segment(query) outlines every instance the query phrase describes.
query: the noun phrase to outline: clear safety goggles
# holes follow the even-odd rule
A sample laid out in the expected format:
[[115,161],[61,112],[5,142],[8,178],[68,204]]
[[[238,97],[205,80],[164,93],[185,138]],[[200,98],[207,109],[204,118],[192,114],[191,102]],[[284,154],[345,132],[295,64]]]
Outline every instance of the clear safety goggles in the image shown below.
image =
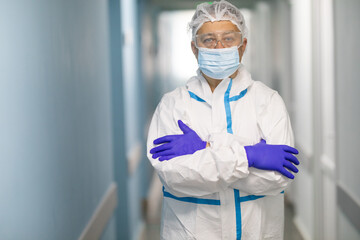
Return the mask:
[[195,36],[195,45],[198,49],[199,47],[208,48],[214,48],[219,44],[220,44],[225,48],[235,47],[234,46],[240,47],[242,43],[242,36],[240,32],[230,31],[223,31],[221,32],[215,32],[200,34]]

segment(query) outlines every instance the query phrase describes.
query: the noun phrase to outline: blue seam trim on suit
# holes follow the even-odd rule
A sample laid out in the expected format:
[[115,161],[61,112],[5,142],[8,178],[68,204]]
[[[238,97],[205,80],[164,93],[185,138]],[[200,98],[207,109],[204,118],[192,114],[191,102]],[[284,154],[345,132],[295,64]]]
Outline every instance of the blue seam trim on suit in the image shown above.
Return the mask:
[[240,194],[239,190],[235,189],[234,190],[235,203],[236,219],[236,240],[240,240],[241,238],[242,230],[241,213]]
[[[241,197],[239,195],[239,198],[240,202],[244,202],[256,200],[267,196],[265,195],[249,195]],[[284,194],[284,191],[283,191],[279,194]]]
[[206,101],[199,97],[194,93],[190,91],[188,91],[191,98],[192,98],[200,102],[206,102]]
[[[240,195],[239,190],[235,189],[234,190],[235,209],[236,217],[236,240],[240,240],[242,232],[241,215]],[[224,95],[224,103],[226,115],[227,127],[227,132],[231,134],[233,134],[232,125],[231,113],[230,104],[230,99],[229,97],[232,84],[232,80],[231,78],[227,89]]]
[[230,102],[239,100],[240,99],[245,96],[246,92],[247,94],[247,89],[243,90],[242,93],[241,91],[239,95],[234,96],[229,99]]
[[[220,200],[212,199],[204,199],[192,197],[178,197],[164,190],[164,186],[163,189],[164,197],[172,198],[179,201],[194,203],[199,204],[217,205],[221,205]],[[255,200],[265,197],[265,195],[251,195],[240,197],[235,191],[236,198],[235,198],[237,202],[241,203],[242,202],[252,201]],[[238,192],[240,191],[238,190],[237,190]]]
[[239,197],[240,202],[244,202],[248,201],[257,200],[257,199],[265,197],[265,195],[258,195],[260,196],[252,195],[247,195],[249,196]]
[[[236,217],[236,240],[240,240],[241,238],[242,232],[241,211],[241,201],[245,201],[255,200],[262,197],[264,196],[252,196],[254,195],[244,197],[240,197],[240,193],[239,190],[235,189],[234,190],[235,205]],[[233,134],[232,124],[232,120],[230,104],[231,101],[236,101],[243,97],[247,92],[247,89],[243,90],[239,95],[234,96],[230,98],[230,92],[232,85],[232,80],[231,78],[227,89],[224,95],[224,103],[226,115],[227,127],[227,131],[228,133]]]
[[227,89],[224,95],[224,102],[226,114],[227,126],[227,132],[233,134],[232,125],[231,112],[230,105],[230,101],[229,97],[232,84],[232,80],[231,78]]
[[178,197],[170,193],[165,191],[163,186],[163,189],[164,197],[172,198],[179,201],[194,203],[199,204],[216,205],[220,205],[220,200],[212,199],[204,199],[192,197]]
[[[235,205],[236,221],[236,240],[241,240],[242,229],[241,216],[240,194],[239,190],[235,189],[234,190]],[[229,97],[232,84],[232,80],[231,78],[227,89],[224,95],[224,103],[226,115],[227,127],[227,132],[231,134],[233,134],[232,125],[231,113],[230,104],[230,99]]]

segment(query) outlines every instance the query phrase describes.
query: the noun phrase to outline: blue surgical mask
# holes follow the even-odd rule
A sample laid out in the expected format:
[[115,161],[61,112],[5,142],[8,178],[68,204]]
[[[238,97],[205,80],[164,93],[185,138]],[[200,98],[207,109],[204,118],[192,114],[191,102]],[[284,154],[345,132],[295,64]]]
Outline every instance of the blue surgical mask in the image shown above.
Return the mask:
[[206,75],[212,78],[221,80],[233,74],[238,69],[240,65],[239,59],[238,46],[228,48],[215,49],[203,48],[199,48],[198,57],[198,64],[201,71]]

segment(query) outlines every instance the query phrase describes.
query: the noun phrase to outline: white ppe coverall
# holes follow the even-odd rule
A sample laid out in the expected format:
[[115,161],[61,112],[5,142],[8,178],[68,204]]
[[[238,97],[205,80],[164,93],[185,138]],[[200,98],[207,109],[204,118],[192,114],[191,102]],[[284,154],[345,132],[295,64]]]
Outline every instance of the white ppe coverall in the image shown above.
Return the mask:
[[[248,162],[244,146],[257,144],[262,139],[266,140],[267,144],[283,144],[293,146],[293,136],[289,117],[283,101],[277,92],[269,88],[260,82],[251,80],[251,76],[245,68],[241,66],[235,79],[225,78],[212,92],[207,82],[198,69],[197,75],[191,78],[184,87],[180,87],[171,92],[164,95],[153,116],[149,131],[147,146],[148,157],[156,171],[163,185],[163,200],[161,226],[161,239],[168,240],[195,239],[199,240],[234,239],[283,239],[284,215],[284,190],[292,180],[275,171],[267,171],[248,167]],[[153,140],[166,135],[183,134],[179,128],[177,121],[181,120],[191,128],[205,141],[209,142],[210,146],[191,154],[177,157],[161,162],[157,159],[153,159],[149,151],[154,147]]]

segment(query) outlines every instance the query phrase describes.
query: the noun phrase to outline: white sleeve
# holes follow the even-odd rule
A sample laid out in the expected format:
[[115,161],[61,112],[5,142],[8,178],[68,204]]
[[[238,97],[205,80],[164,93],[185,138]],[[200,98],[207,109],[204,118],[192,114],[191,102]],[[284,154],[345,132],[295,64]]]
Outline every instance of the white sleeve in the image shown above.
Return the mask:
[[[193,154],[176,157],[170,160],[161,162],[157,159],[153,159],[149,152],[154,146],[153,141],[162,136],[182,133],[178,126],[177,121],[181,118],[187,118],[181,108],[182,103],[178,103],[165,95],[154,113],[149,130],[147,145],[147,156],[167,190],[178,196],[202,196],[217,192],[227,188],[239,179],[247,177],[249,173],[248,163],[245,152],[242,146],[235,142],[227,146],[222,146],[215,149],[212,147],[208,147]],[[226,141],[226,139],[222,139],[219,141]]]
[[[294,146],[293,134],[289,117],[282,99],[276,91],[270,99],[264,108],[263,107],[258,115],[258,127],[261,132],[263,139],[265,139],[268,144],[274,144]],[[292,180],[275,171],[269,171],[253,168],[249,168],[250,173],[247,178],[240,179],[231,185],[230,187],[255,195],[276,195],[278,194],[288,187]]]

